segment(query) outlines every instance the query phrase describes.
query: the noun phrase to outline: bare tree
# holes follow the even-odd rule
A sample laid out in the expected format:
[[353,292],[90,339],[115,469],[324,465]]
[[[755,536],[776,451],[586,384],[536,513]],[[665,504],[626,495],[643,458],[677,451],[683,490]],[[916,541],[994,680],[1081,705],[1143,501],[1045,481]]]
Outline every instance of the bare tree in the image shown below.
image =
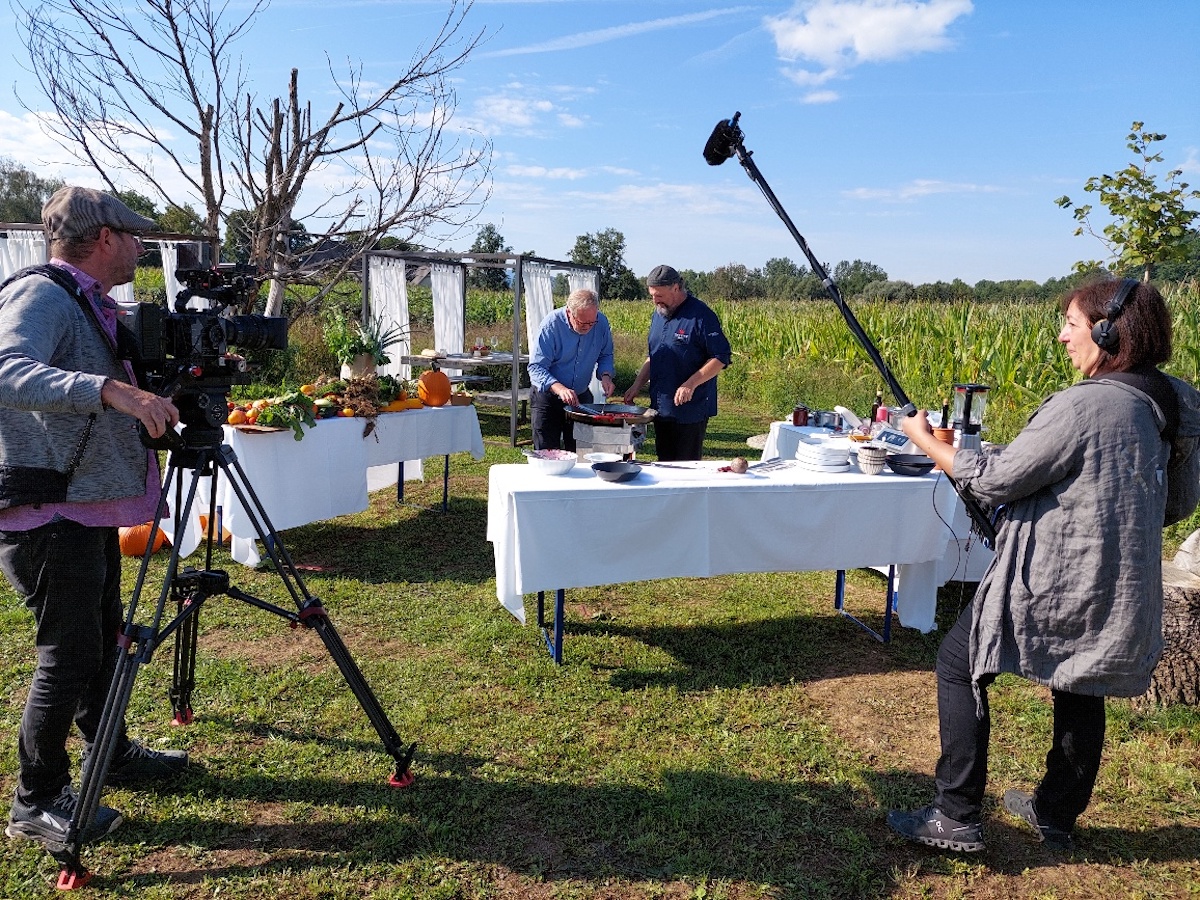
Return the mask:
[[[30,6],[20,5],[19,29],[35,75],[55,114],[42,119],[56,141],[84,164],[94,169],[114,193],[119,189],[112,176],[114,170],[132,175],[137,187],[146,187],[169,205],[186,206],[185,198],[173,198],[167,184],[178,177],[204,206],[206,234],[217,248],[226,189],[222,137],[227,128],[225,98],[231,86],[240,95],[241,84],[230,85],[230,47],[248,29],[267,0],[255,0],[244,17],[228,24],[221,19],[226,7],[215,8],[206,0],[151,0],[133,5],[107,0],[51,0]],[[190,148],[171,139],[179,131],[192,141]],[[24,107],[36,112],[22,97]]]
[[[116,0],[50,0],[28,5],[19,1],[21,38],[53,115],[43,117],[53,136],[83,164],[95,170],[114,193],[118,174],[175,207],[197,199],[204,207],[205,233],[217,251],[221,227],[238,209],[252,212],[234,219],[252,222],[252,261],[272,279],[267,313],[280,313],[287,283],[321,283],[313,304],[383,236],[396,231],[404,241],[442,231],[452,235],[474,218],[486,197],[492,147],[486,141],[458,143],[446,128],[457,106],[448,75],[465,63],[484,35],[464,33],[464,22],[474,0],[452,0],[437,34],[414,54],[406,71],[382,89],[368,90],[355,66],[342,81],[330,70],[342,98],[316,127],[311,104],[300,100],[298,70],[292,70],[286,98],[257,102],[232,51],[270,1],[253,0],[243,15],[229,19],[230,5],[218,0],[147,0],[133,5]],[[293,234],[300,214],[316,244],[298,252]],[[171,196],[181,182],[189,197]]]
[[[368,95],[362,88],[361,70],[348,63],[349,76],[342,80],[329,68],[343,98],[320,124],[314,124],[311,103],[300,102],[297,69],[292,69],[287,100],[273,99],[269,110],[255,109],[252,96],[246,95],[238,119],[238,176],[255,219],[251,261],[273,275],[266,313],[279,314],[287,281],[304,281],[330,288],[388,233],[406,242],[435,233],[455,232],[478,214],[486,195],[479,197],[491,166],[489,143],[459,145],[446,131],[457,104],[448,76],[463,64],[482,38],[482,33],[465,38],[459,36],[470,3],[461,6],[455,1],[435,37],[414,53],[407,69],[384,88]],[[319,173],[336,162],[342,173],[325,186],[326,201],[304,220],[313,245],[295,251],[289,238],[302,189]]]

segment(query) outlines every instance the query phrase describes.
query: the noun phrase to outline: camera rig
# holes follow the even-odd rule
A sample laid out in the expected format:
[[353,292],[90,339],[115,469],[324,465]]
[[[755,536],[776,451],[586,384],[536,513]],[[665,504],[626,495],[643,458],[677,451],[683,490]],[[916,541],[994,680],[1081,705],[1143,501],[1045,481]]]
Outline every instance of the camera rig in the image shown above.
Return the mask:
[[[186,432],[203,441],[220,442],[220,428],[226,422],[228,396],[232,385],[251,383],[245,358],[229,351],[231,346],[246,350],[286,350],[288,341],[288,318],[259,315],[231,315],[229,311],[250,306],[260,284],[253,266],[221,265],[206,269],[178,268],[176,276],[182,286],[172,306],[142,303],[121,310],[121,350],[132,360],[142,388],[173,398]],[[143,433],[143,442],[156,449],[174,449],[181,439],[173,433],[156,440]],[[195,299],[203,302],[203,308],[195,308]]]

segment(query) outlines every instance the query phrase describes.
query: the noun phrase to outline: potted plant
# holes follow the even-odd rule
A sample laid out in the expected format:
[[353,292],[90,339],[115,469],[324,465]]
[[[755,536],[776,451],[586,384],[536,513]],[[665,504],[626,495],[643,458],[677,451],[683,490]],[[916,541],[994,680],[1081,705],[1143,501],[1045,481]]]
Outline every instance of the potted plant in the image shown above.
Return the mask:
[[391,362],[386,349],[404,340],[408,330],[397,325],[385,329],[382,314],[368,319],[363,323],[355,322],[339,311],[326,316],[324,332],[328,347],[340,364],[342,378],[360,377],[374,372],[376,367]]

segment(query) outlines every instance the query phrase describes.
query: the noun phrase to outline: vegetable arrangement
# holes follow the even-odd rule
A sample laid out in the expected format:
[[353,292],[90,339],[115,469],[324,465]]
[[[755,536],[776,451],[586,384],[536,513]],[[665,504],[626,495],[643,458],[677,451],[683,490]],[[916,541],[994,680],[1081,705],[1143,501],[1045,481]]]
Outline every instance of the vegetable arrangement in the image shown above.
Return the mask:
[[296,440],[302,439],[304,426],[313,427],[320,418],[357,417],[368,419],[364,435],[373,429],[375,417],[381,413],[420,408],[424,405],[442,405],[450,399],[450,384],[443,373],[438,372],[445,384],[436,384],[432,393],[422,384],[421,397],[410,396],[408,382],[390,375],[377,376],[372,374],[345,379],[322,376],[313,383],[281,396],[237,403],[230,401],[227,423],[234,426],[252,425],[292,429]]
[[230,401],[227,422],[232,425],[257,425],[269,427],[290,428],[294,433],[295,440],[301,440],[303,436],[303,427],[316,425],[315,406],[313,399],[302,391],[294,391],[279,397],[261,399],[242,405]]

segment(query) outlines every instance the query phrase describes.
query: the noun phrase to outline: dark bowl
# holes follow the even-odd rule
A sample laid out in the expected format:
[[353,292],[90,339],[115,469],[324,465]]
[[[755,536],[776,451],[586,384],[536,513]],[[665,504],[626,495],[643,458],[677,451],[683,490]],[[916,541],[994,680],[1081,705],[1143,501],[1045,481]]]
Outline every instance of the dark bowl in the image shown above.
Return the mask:
[[919,476],[929,472],[934,468],[935,462],[929,457],[922,454],[891,454],[886,459],[886,464],[895,473],[908,476]]
[[601,479],[612,482],[625,482],[635,478],[641,473],[641,466],[635,463],[627,461],[616,461],[592,464],[592,469]]

